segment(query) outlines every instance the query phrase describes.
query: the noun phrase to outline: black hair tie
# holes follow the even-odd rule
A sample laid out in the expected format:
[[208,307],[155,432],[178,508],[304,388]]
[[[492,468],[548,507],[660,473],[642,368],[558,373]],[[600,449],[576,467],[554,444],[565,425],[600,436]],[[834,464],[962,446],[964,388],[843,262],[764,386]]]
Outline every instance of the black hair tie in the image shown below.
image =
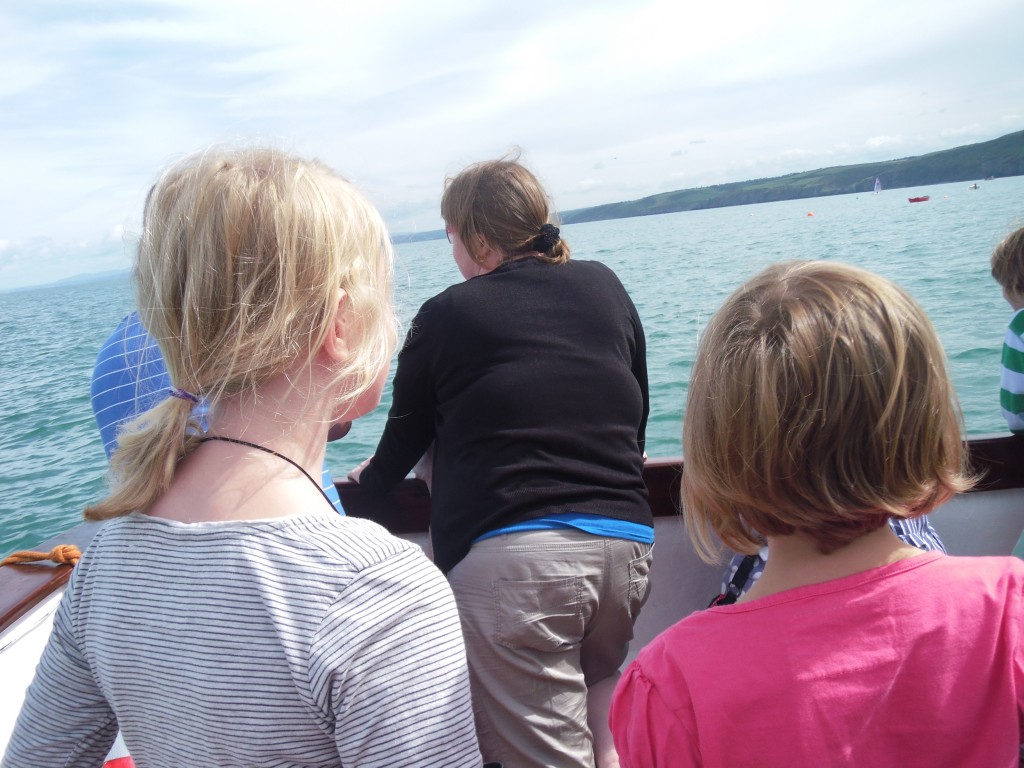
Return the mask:
[[546,223],[540,227],[540,234],[535,237],[530,245],[532,249],[541,253],[547,253],[560,241],[560,232],[559,228],[549,223]]

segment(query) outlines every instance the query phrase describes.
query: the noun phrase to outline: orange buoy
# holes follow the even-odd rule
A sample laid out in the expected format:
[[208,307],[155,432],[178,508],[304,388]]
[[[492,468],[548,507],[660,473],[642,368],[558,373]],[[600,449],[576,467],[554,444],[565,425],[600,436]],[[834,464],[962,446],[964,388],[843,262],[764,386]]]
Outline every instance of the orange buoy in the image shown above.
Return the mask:
[[812,212],[808,212],[807,215],[809,217],[813,217],[814,215],[814,213]]

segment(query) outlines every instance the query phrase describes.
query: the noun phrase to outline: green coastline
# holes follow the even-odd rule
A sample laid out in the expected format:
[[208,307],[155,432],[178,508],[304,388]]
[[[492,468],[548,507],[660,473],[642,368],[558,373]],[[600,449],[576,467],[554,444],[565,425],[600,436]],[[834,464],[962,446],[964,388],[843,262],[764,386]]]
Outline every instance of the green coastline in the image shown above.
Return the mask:
[[[562,224],[571,224],[787,200],[872,192],[875,178],[879,179],[884,190],[1024,175],[1024,130],[988,141],[906,158],[870,163],[831,167],[774,177],[665,192],[639,199],[559,212]],[[427,232],[394,235],[394,242],[401,243],[440,239],[446,235],[442,229]]]

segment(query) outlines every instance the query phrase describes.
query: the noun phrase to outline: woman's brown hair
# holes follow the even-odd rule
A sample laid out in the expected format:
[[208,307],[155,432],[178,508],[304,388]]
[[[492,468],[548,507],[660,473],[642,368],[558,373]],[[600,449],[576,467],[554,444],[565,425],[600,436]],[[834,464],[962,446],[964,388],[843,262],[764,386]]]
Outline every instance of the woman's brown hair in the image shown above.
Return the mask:
[[481,261],[475,245],[481,236],[507,260],[535,251],[540,259],[555,264],[568,262],[571,250],[553,225],[549,198],[535,175],[513,158],[482,162],[469,166],[454,177],[447,179],[441,205],[442,217],[450,229],[458,235],[475,261]]

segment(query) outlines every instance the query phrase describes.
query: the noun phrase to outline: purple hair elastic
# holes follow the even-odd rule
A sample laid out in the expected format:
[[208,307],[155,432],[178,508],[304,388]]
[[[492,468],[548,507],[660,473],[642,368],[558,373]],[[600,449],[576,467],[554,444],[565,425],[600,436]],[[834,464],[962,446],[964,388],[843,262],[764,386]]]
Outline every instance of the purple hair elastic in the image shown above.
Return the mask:
[[199,403],[199,398],[195,395],[183,389],[176,387],[171,387],[168,390],[169,396],[194,403]]

